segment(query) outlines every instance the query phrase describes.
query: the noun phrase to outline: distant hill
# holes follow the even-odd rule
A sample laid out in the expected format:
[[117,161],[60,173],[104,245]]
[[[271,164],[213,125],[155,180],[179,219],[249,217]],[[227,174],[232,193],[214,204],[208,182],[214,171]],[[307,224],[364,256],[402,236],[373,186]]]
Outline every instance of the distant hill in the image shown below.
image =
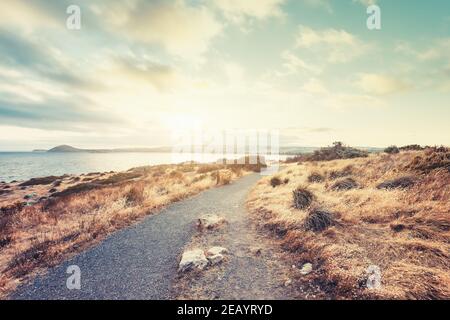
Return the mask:
[[82,149],[73,147],[69,145],[61,145],[48,150],[46,151],[54,153],[58,152],[71,153],[77,152],[100,153],[104,153],[125,152],[171,152],[172,148],[168,147],[164,147],[142,148],[128,148],[106,149]]
[[56,147],[55,147],[47,151],[48,152],[83,152],[88,150],[79,149],[68,145],[61,145]]
[[[78,148],[68,145],[60,145],[48,150],[35,150],[32,152],[47,152],[58,153],[56,152],[65,153],[85,152],[92,153],[106,153],[129,152],[137,152],[160,153],[168,153],[173,151],[173,148],[168,146],[162,147],[140,148],[126,148],[104,149],[84,149]],[[279,152],[283,155],[290,155],[309,154],[321,148],[315,147],[307,147],[295,146],[285,147],[281,146]],[[367,147],[362,147],[358,149],[365,150],[369,152],[380,152],[384,149]],[[186,151],[189,148],[185,148]]]

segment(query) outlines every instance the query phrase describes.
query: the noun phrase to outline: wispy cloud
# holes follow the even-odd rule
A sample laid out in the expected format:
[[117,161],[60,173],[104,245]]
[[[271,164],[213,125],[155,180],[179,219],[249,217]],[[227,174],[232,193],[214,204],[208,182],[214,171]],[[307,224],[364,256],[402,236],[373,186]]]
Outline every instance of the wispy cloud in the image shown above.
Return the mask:
[[21,127],[55,129],[59,129],[67,131],[95,131],[99,129],[97,126],[108,126],[114,124],[123,124],[123,120],[119,117],[114,115],[110,112],[105,112],[101,110],[96,110],[92,102],[77,96],[72,103],[66,100],[49,99],[44,102],[16,102],[8,100],[0,99],[0,124],[7,125],[13,125]]
[[234,22],[239,23],[245,22],[248,19],[255,19],[262,20],[271,17],[279,17],[283,16],[283,12],[281,7],[287,0],[248,0],[244,1],[240,0],[213,0],[214,5],[220,10],[222,11],[227,18]]
[[93,6],[92,8],[99,18],[104,20],[106,24],[116,32],[128,38],[145,43],[161,45],[170,53],[182,57],[191,57],[196,55],[205,53],[208,49],[211,42],[219,34],[222,29],[222,24],[217,19],[212,11],[206,5],[190,6],[183,0],[173,1],[145,1],[140,0],[131,2],[122,2],[115,1],[112,3],[107,2],[102,6]]
[[359,75],[356,85],[360,88],[365,92],[369,94],[378,95],[385,95],[403,92],[411,88],[411,85],[400,79],[392,76],[381,74],[371,74],[365,73]]
[[354,35],[344,30],[331,29],[317,30],[306,26],[300,25],[297,34],[295,43],[297,48],[317,51],[323,56],[327,57],[328,62],[333,63],[343,63],[348,62],[361,55],[367,50],[367,45],[365,44]]

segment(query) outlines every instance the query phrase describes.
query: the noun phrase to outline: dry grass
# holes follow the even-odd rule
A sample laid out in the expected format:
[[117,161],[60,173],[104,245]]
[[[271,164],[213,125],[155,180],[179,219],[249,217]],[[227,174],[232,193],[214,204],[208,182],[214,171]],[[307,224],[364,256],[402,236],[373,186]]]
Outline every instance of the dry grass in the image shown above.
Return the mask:
[[[89,178],[87,183],[73,177],[64,177],[62,184],[57,185],[59,191],[54,196],[30,206],[24,205],[14,193],[35,191],[40,192],[48,192],[47,188],[22,191],[18,184],[13,186],[13,196],[3,195],[0,204],[0,298],[4,297],[20,283],[46,268],[54,265],[102,240],[107,234],[136,222],[141,218],[156,211],[166,205],[198,193],[211,187],[230,183],[247,172],[242,166],[237,170],[225,165],[214,165],[214,174],[201,174],[197,172],[209,172],[210,165],[190,164],[168,165],[135,168],[123,173],[93,174],[84,176]],[[34,179],[32,185],[36,182],[49,183],[60,180],[50,179]],[[80,181],[77,185],[74,181]]]
[[[315,270],[304,278],[320,285],[332,298],[347,299],[385,298],[390,299],[450,299],[450,173],[448,169],[449,150],[428,149],[424,151],[406,151],[396,154],[371,155],[366,158],[339,160],[327,162],[305,162],[299,165],[290,164],[276,175],[281,178],[288,177],[292,183],[272,188],[268,182],[271,176],[261,180],[249,196],[248,207],[260,223],[261,227],[276,231],[276,235],[283,238],[283,248],[292,254],[293,264],[312,263]],[[300,184],[315,195],[310,208],[298,209],[292,206],[294,188]],[[349,190],[333,190],[333,172],[345,172],[348,178],[358,182],[358,188]],[[367,268],[372,265],[380,266],[382,274],[382,288],[375,290],[366,288]],[[378,189],[379,184],[395,181],[395,188]],[[323,182],[308,179],[312,174],[327,177]]]

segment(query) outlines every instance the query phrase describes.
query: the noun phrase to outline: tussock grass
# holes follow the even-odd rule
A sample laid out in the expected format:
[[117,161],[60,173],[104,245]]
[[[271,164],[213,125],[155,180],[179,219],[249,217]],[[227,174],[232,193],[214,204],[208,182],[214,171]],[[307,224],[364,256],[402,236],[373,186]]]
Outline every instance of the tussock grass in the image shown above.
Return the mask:
[[407,177],[402,177],[392,180],[387,181],[379,184],[377,187],[379,189],[405,189],[410,187],[414,185],[414,179],[413,177],[405,176]]
[[308,177],[308,182],[311,183],[320,183],[324,181],[326,179],[322,175],[316,172],[312,172]]
[[270,185],[274,188],[282,184],[283,183],[281,179],[278,177],[276,176],[270,179]]
[[346,178],[335,182],[331,187],[331,190],[337,191],[348,190],[354,189],[358,187],[358,185],[356,181],[354,179],[350,178]]
[[305,230],[317,232],[323,231],[335,224],[335,220],[332,213],[319,209],[315,209],[310,211],[304,221],[304,226]]
[[310,206],[314,198],[314,196],[312,192],[303,187],[298,187],[297,189],[293,191],[293,199],[294,207],[297,209],[304,209]]
[[[301,185],[315,195],[311,207],[296,210],[292,205],[292,187],[272,188],[268,182],[272,177],[267,177],[258,183],[249,196],[248,207],[262,228],[281,230],[282,248],[291,254],[292,264],[300,265],[309,261],[315,266],[313,272],[304,278],[318,285],[332,298],[351,299],[381,298],[390,299],[450,299],[450,173],[447,169],[446,150],[425,150],[419,151],[404,151],[394,154],[371,155],[366,158],[335,160],[327,162],[305,162],[287,165],[277,176],[289,176],[292,185]],[[338,192],[331,190],[335,182],[329,173],[345,171],[348,166],[352,167],[351,178],[359,184],[358,188]],[[376,290],[366,288],[368,267],[372,265],[378,266],[382,272],[381,288]],[[410,177],[415,183],[405,188],[378,189],[379,184],[399,178]],[[313,183],[309,178],[314,173],[327,178],[321,183]],[[425,159],[433,160],[431,166]]]

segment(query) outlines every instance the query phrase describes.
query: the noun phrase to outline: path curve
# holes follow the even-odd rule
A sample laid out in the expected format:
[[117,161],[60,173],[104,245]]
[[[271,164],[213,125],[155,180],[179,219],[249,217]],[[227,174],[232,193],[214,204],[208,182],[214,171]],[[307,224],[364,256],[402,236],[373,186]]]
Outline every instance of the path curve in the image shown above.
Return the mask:
[[[244,206],[246,196],[250,189],[261,177],[257,174],[252,174],[242,178],[230,185],[205,191],[195,197],[172,204],[156,215],[148,216],[141,222],[111,235],[99,245],[52,269],[46,275],[36,277],[31,283],[21,286],[9,298],[14,299],[56,299],[167,299],[171,298],[171,286],[177,275],[177,264],[181,253],[184,247],[192,238],[195,233],[195,220],[202,214],[220,211],[235,210]],[[66,272],[70,265],[79,265],[81,272],[81,290],[69,290],[66,286],[66,281],[69,276]]]

